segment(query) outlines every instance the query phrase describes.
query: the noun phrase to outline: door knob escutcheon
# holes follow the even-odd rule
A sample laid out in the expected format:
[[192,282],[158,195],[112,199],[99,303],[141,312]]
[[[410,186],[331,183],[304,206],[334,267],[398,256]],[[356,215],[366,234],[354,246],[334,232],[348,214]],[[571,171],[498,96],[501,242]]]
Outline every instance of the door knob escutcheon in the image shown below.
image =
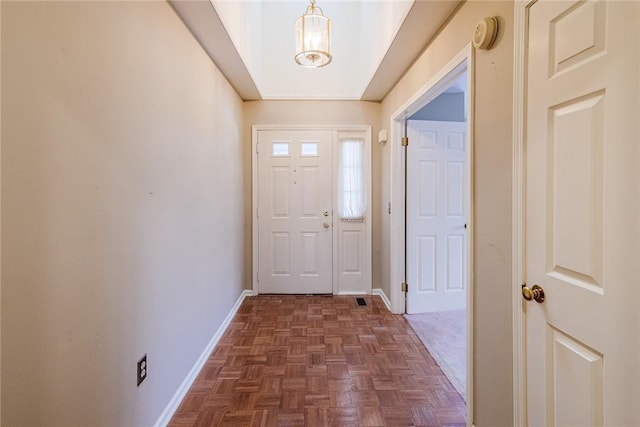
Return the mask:
[[534,284],[532,288],[528,288],[526,285],[522,285],[522,295],[525,300],[529,301],[534,300],[539,303],[541,303],[545,300],[545,296],[544,291],[542,287]]

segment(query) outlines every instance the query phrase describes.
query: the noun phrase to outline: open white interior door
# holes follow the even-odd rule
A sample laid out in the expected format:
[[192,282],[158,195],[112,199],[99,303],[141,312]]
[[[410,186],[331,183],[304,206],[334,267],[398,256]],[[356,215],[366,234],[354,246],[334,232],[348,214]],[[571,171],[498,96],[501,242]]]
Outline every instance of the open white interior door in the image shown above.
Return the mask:
[[640,44],[640,1],[591,1],[577,2],[540,0],[528,6],[527,13],[525,111],[525,252],[524,263],[526,286],[522,294],[540,299],[541,293],[530,292],[535,284],[544,290],[544,302],[524,301],[528,426],[640,426],[640,305],[638,295],[640,275],[640,197],[639,66]]
[[466,122],[415,121],[411,120],[408,124],[407,171],[407,275],[408,291],[406,313],[419,313],[462,309],[466,307],[467,255],[467,203],[468,199],[466,153]]
[[258,284],[260,293],[316,294],[333,292],[332,275],[332,226],[333,173],[332,166],[332,130],[259,130],[258,135],[258,241]]

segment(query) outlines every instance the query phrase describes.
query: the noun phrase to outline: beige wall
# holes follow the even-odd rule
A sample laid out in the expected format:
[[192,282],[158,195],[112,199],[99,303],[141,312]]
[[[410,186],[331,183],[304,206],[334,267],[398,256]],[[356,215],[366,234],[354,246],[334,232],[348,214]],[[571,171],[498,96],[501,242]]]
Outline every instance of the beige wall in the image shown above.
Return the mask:
[[[243,290],[244,200],[242,196],[248,176],[242,143],[242,102],[166,2],[2,2],[2,279],[2,425],[150,425],[155,422]],[[150,375],[138,389],[135,381],[136,361],[147,352]]]
[[[406,102],[470,42],[476,23],[486,16],[499,16],[500,33],[494,49],[487,51],[476,51],[475,84],[474,176],[475,219],[474,242],[474,292],[475,328],[474,422],[476,426],[508,426],[512,424],[512,371],[511,272],[511,172],[513,15],[513,2],[499,1],[491,2],[478,0],[465,3],[391,92],[382,102],[382,126],[389,126],[392,114]],[[384,206],[389,200],[389,147],[384,148],[381,159],[383,172],[381,201]],[[388,217],[384,217],[383,227],[384,275],[388,279],[389,259],[389,228]]]
[[[358,101],[277,101],[250,101],[244,103],[244,126],[243,130],[244,158],[245,165],[251,170],[252,125],[367,125],[372,126],[372,280],[372,288],[380,288],[384,284],[378,279],[382,276],[380,268],[382,257],[380,241],[382,236],[381,223],[380,196],[381,178],[380,167],[380,145],[377,141],[379,126],[381,105],[379,103]],[[249,181],[245,183],[244,192],[247,209],[245,217],[245,226],[247,230],[251,230],[252,224],[252,188],[249,174]],[[245,274],[249,279],[245,285],[248,290],[252,288],[251,274],[252,248],[251,235],[245,237]]]

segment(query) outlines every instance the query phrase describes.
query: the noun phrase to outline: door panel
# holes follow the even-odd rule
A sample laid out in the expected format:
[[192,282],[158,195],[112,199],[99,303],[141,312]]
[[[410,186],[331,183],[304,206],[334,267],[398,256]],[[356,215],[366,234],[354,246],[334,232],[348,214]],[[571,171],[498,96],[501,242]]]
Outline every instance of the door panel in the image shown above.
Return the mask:
[[418,251],[417,255],[418,269],[417,285],[419,293],[434,293],[437,291],[436,278],[436,272],[437,268],[436,261],[436,246],[437,236],[423,234],[417,237],[418,245],[417,247]]
[[446,201],[446,213],[447,217],[456,217],[460,218],[465,216],[464,209],[464,203],[465,193],[464,189],[465,173],[465,169],[464,162],[456,161],[448,161],[446,167],[447,167],[446,182],[446,191],[445,195]]
[[418,200],[418,217],[421,218],[436,217],[436,200],[437,192],[436,185],[437,181],[436,176],[437,165],[435,161],[418,161],[418,180],[414,183],[418,187],[416,196]]
[[319,175],[319,168],[316,166],[306,166],[301,167],[302,173],[302,216],[309,218],[317,218],[319,209],[318,204],[318,189],[320,176]]
[[307,276],[312,275],[316,276],[320,274],[319,267],[320,250],[319,233],[315,232],[302,232],[302,240],[303,254],[302,256],[303,266],[301,274]]
[[640,3],[595,1],[573,2],[540,0],[528,8],[525,156],[525,280],[529,288],[538,283],[544,289],[545,299],[543,303],[525,302],[527,413],[529,426],[569,426],[640,425],[639,401],[640,355],[639,345],[640,307],[635,293],[640,273],[638,242],[640,238],[639,144],[640,52]]
[[272,217],[287,219],[290,217],[290,202],[289,191],[290,169],[288,166],[276,166],[271,168],[272,179],[271,192],[271,203]]
[[361,240],[364,233],[359,230],[347,230],[342,235],[343,240],[342,245],[343,250],[342,253],[343,257],[342,261],[343,269],[343,273],[348,274],[362,274],[361,265],[362,267],[361,248]]
[[550,417],[554,426],[595,426],[604,424],[604,414],[603,399],[604,389],[603,356],[558,330],[548,326],[547,335],[547,345],[550,350],[547,357],[547,365],[549,369],[550,395],[548,400],[552,401]]
[[464,289],[464,267],[461,262],[465,257],[464,255],[465,249],[464,245],[465,241],[464,236],[458,235],[448,235],[446,238],[446,263],[447,267],[446,274],[446,289],[450,291],[459,291]]
[[272,269],[272,273],[275,275],[290,275],[291,270],[290,265],[291,256],[290,251],[290,234],[286,232],[273,232],[271,236],[272,247],[270,252]]
[[407,302],[407,313],[415,313],[461,309],[466,307],[466,228],[466,181],[466,124],[454,122],[408,121],[409,144],[407,154],[407,279],[409,287]]
[[289,131],[261,130],[258,134],[258,282],[260,293],[331,293],[333,289],[332,278],[332,237],[331,218],[324,216],[324,212],[332,212],[332,131]]
[[548,189],[549,216],[547,220],[547,236],[548,270],[554,272],[557,276],[586,286],[593,285],[600,286],[602,271],[602,228],[603,145],[604,95],[601,91],[594,94],[551,107],[549,117],[548,162],[548,182],[554,184]]

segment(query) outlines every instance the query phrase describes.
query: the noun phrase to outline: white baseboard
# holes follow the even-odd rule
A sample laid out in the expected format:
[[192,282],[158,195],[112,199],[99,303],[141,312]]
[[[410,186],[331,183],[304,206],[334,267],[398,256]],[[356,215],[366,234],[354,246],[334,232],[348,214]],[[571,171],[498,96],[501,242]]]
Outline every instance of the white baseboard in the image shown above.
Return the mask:
[[380,296],[389,311],[391,311],[390,302],[384,292],[381,288],[373,288],[371,294]]
[[254,295],[251,290],[244,290],[212,338],[183,381],[154,425],[156,427],[162,427],[167,426],[176,411],[210,355],[229,325],[239,308],[243,300],[248,296]]

